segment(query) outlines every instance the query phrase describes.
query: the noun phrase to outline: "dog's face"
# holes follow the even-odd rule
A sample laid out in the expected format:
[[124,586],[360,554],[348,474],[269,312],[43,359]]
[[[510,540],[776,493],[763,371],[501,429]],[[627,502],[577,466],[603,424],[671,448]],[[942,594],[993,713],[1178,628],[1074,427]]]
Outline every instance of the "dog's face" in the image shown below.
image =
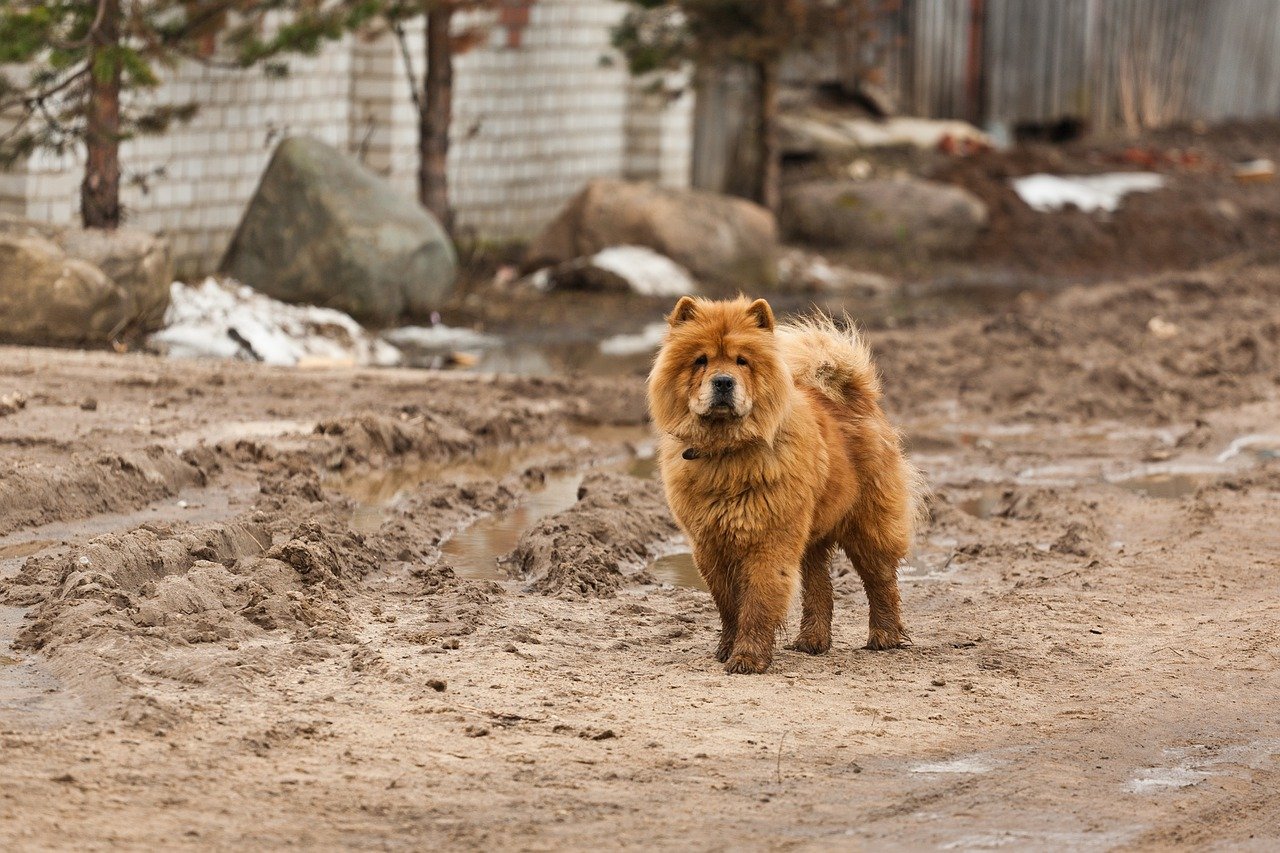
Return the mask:
[[773,313],[765,300],[750,302],[744,298],[719,302],[683,297],[668,318],[669,330],[649,380],[650,409],[659,428],[690,443],[713,450],[755,440],[771,441],[780,416],[780,407],[787,403],[790,380],[777,352]]

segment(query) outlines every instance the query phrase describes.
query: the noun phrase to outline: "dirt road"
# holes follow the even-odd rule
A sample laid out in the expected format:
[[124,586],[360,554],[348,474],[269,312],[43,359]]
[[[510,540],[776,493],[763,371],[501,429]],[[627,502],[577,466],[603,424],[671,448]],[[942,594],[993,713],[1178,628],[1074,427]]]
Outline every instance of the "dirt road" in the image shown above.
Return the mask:
[[640,378],[538,380],[405,371],[296,371],[41,350],[0,349],[0,448],[0,766],[0,845],[7,849],[313,848],[664,849],[1276,849],[1280,837],[1280,369],[1280,271],[1245,269],[1157,278],[1024,300],[994,316],[873,334],[895,415],[934,489],[931,523],[900,579],[913,648],[865,652],[865,600],[849,566],[837,563],[836,646],[823,658],[781,651],[768,675],[727,677],[713,659],[715,609],[690,576],[652,476]]

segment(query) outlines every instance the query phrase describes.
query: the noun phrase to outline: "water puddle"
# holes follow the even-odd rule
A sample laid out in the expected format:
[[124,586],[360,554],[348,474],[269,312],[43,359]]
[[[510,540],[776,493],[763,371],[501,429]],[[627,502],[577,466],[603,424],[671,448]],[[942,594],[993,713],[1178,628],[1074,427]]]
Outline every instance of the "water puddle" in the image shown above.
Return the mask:
[[27,557],[35,554],[55,544],[55,540],[43,539],[34,539],[6,545],[0,545],[0,561]]
[[203,425],[199,428],[176,433],[167,440],[168,444],[179,449],[187,449],[201,443],[213,446],[219,443],[249,439],[274,439],[292,435],[305,436],[313,432],[315,425],[314,421],[291,419],[274,419],[269,420],[230,421],[216,425]]
[[512,511],[487,516],[455,534],[442,545],[443,554],[459,576],[470,579],[509,580],[510,576],[500,564],[500,560],[515,548],[521,535],[545,517],[567,510],[577,502],[579,488],[584,476],[582,472],[549,476],[541,489],[531,493],[525,501]]
[[955,506],[961,511],[973,517],[980,519],[988,519],[1004,508],[1007,503],[1007,490],[1000,487],[991,487],[981,489],[978,494],[959,501]]
[[[561,444],[496,450],[448,463],[424,462],[331,477],[325,484],[358,502],[349,523],[356,532],[374,533],[387,521],[397,501],[413,489],[426,482],[464,483],[469,481],[501,479],[560,453],[583,453],[584,447],[594,448],[597,454],[604,448],[625,448],[619,455],[599,462],[604,469],[623,472],[643,480],[657,476],[654,442],[647,429],[603,426],[578,429]],[[568,510],[575,504],[587,469],[549,474],[541,486],[533,488],[519,505],[510,511],[485,516],[454,534],[440,546],[445,559],[460,577],[481,580],[512,580],[501,561],[516,547],[522,535],[546,517]],[[647,567],[659,584],[706,589],[688,551],[665,554]]]
[[647,570],[660,584],[707,590],[705,582],[697,570],[691,552],[683,551],[664,555],[648,565]]
[[1213,480],[1215,475],[1206,473],[1151,473],[1113,480],[1112,484],[1129,491],[1153,498],[1176,499],[1193,493],[1202,485]]

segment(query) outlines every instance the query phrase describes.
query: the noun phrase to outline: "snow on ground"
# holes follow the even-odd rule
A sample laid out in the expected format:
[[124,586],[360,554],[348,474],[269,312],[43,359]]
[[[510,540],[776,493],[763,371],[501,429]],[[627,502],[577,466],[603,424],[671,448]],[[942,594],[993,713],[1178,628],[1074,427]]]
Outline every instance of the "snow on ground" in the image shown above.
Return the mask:
[[1053,212],[1071,204],[1086,212],[1100,210],[1111,212],[1117,210],[1123,197],[1131,192],[1150,192],[1165,186],[1165,178],[1158,174],[1142,172],[1117,172],[1087,176],[1062,176],[1040,173],[1011,180],[1013,187],[1020,198],[1033,209],[1040,212]]
[[595,266],[615,274],[626,280],[635,293],[646,296],[667,297],[676,297],[697,292],[697,286],[688,272],[681,266],[669,258],[645,247],[624,245],[606,248],[593,256],[590,262]]
[[605,339],[600,342],[599,349],[602,355],[621,356],[636,355],[655,350],[662,344],[668,325],[664,320],[646,325],[640,332],[632,334],[620,334]]
[[431,326],[408,326],[392,329],[382,333],[382,339],[399,348],[446,352],[459,351],[477,351],[491,348],[501,345],[501,339],[465,328],[453,327],[438,324]]
[[236,358],[286,366],[327,364],[396,365],[402,358],[397,348],[367,332],[350,315],[328,308],[291,305],[274,300],[244,285],[209,278],[194,286],[175,281],[171,287],[171,303],[165,315],[165,327],[148,338],[148,347],[172,357]]

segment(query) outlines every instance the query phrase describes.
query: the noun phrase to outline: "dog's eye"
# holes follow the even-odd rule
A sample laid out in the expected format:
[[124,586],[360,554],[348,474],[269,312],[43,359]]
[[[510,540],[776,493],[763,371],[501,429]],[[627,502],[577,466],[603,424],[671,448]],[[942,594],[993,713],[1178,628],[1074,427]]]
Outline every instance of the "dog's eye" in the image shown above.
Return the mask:
[[745,358],[746,357],[738,356],[735,362],[740,366],[747,366],[748,362]]
[[704,354],[697,357],[694,362],[695,366],[704,366],[708,364],[708,357]]

